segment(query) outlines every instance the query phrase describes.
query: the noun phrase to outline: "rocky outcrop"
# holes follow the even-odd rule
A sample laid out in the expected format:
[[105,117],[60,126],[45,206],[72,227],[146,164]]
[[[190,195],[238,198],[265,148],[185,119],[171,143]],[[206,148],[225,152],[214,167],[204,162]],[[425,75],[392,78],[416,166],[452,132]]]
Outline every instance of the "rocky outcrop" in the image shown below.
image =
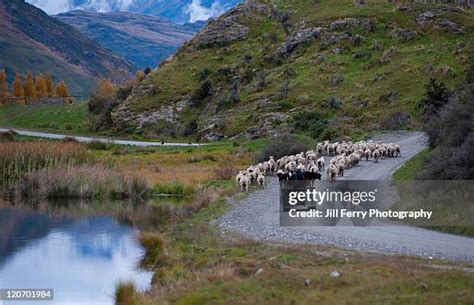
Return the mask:
[[342,19],[339,19],[331,23],[329,29],[331,31],[335,31],[349,29],[361,25],[361,21],[355,18],[346,18]]
[[319,37],[321,33],[322,29],[321,27],[311,27],[306,25],[305,22],[301,22],[298,26],[296,30],[292,32],[290,36],[280,45],[276,51],[276,57],[287,57],[293,53],[295,49],[302,45],[310,42]]
[[464,28],[459,26],[454,22],[444,17],[445,14],[449,12],[452,13],[459,13],[463,11],[458,8],[450,6],[444,8],[434,9],[427,10],[418,15],[415,19],[415,23],[419,25],[423,25],[429,23],[433,23],[437,26],[448,31],[458,34],[464,34]]
[[231,10],[216,20],[210,21],[208,25],[193,39],[193,43],[199,48],[204,48],[216,45],[222,46],[233,41],[244,39],[249,32],[249,28],[240,22],[241,18],[251,18],[267,12],[267,6],[262,4],[251,2],[246,2]]
[[[277,112],[271,112],[269,113],[265,113],[258,117],[257,121],[258,123],[254,126],[252,126],[245,131],[233,137],[234,138],[239,138],[254,139],[264,137],[268,137],[275,136],[279,134],[288,132],[290,129],[287,124],[290,119],[290,115],[285,113]],[[279,125],[276,129],[275,125]]]

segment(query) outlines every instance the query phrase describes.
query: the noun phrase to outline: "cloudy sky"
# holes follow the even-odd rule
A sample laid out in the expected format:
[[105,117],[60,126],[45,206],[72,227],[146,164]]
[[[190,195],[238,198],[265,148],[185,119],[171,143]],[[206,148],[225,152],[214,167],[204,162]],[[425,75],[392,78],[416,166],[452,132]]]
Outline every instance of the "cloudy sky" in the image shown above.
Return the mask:
[[[139,0],[86,0],[82,1],[66,0],[28,0],[26,1],[40,8],[49,14],[52,15],[77,9],[87,9],[102,12],[117,11],[115,10],[123,11],[127,11],[131,8],[135,1],[141,1]],[[202,0],[189,0],[189,4],[185,9],[185,13],[189,14],[189,22],[195,22],[201,20],[208,20],[209,18],[217,16],[225,12],[226,8],[217,0],[207,7],[203,5]],[[75,5],[74,3],[83,3],[79,5]]]

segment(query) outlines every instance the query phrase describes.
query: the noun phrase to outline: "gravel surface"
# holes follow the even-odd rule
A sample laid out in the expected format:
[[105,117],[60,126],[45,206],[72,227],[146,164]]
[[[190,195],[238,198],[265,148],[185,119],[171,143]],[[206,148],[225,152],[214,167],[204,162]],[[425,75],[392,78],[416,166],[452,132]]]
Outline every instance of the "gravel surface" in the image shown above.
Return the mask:
[[[279,223],[279,183],[275,177],[268,177],[266,189],[249,193],[244,199],[237,202],[233,199],[228,200],[229,204],[233,205],[229,212],[217,220],[217,225],[224,231],[232,231],[255,240],[277,242],[329,245],[355,250],[393,254],[405,254],[431,258],[455,260],[474,262],[474,238],[465,237],[437,232],[420,228],[404,226],[369,226],[365,227],[343,226],[324,227],[320,226],[307,227],[281,227]],[[381,160],[378,164],[362,161],[359,167],[346,171],[344,179],[361,180],[384,180],[389,179],[395,170],[401,166],[410,158],[426,147],[426,139],[422,132],[395,132],[378,136],[374,139],[386,142],[395,142],[401,144],[402,157]]]

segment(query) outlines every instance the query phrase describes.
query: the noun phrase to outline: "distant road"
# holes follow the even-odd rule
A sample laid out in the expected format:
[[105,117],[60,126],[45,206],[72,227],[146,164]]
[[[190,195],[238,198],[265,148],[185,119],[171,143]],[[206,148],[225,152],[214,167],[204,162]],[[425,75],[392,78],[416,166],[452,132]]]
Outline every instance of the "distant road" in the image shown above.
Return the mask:
[[88,143],[93,141],[97,141],[108,144],[126,145],[142,147],[197,147],[206,145],[207,144],[191,143],[171,143],[151,142],[141,141],[125,140],[111,139],[113,138],[77,136],[61,134],[41,132],[35,131],[12,128],[0,128],[0,132],[5,132],[11,130],[21,135],[26,136],[43,138],[52,139],[58,139],[73,138],[79,142]]

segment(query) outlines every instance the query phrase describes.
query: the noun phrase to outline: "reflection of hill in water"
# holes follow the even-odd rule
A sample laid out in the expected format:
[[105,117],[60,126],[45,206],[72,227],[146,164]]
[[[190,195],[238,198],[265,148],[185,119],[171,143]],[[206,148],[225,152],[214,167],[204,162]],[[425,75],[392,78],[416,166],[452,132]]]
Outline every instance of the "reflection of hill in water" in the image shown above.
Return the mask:
[[53,218],[45,214],[32,211],[10,208],[0,207],[0,268],[7,258],[21,248],[29,244],[35,240],[44,237],[55,227],[67,224],[68,222],[66,218]]
[[130,226],[141,228],[147,228],[158,227],[169,220],[169,206],[178,206],[183,199],[169,198],[164,198],[152,203],[142,202],[137,203],[114,201],[88,202],[81,201],[57,202],[42,202],[37,204],[21,203],[13,204],[0,200],[0,268],[12,254],[42,238],[54,233],[70,236],[77,251],[86,256],[100,257],[104,259],[110,259],[117,240],[130,233]]
[[[111,304],[110,295],[113,291],[115,283],[120,280],[131,281],[143,290],[150,286],[152,273],[137,269],[143,250],[134,238],[136,230],[102,211],[95,210],[92,206],[79,203],[58,206],[52,203],[33,205],[19,203],[14,205],[0,202],[0,287],[51,287],[55,289],[55,302],[67,304]],[[120,211],[117,215],[125,212],[116,204],[112,206]]]

